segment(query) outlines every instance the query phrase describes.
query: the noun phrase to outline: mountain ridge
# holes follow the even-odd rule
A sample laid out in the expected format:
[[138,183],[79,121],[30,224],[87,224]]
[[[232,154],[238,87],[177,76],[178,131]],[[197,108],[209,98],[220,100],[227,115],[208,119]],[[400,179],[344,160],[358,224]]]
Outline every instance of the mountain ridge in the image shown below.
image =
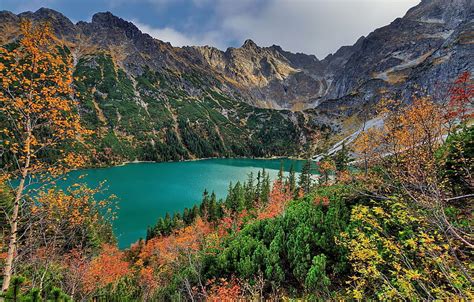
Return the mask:
[[0,45],[19,39],[19,19],[26,18],[36,21],[49,21],[57,36],[70,51],[74,59],[75,75],[83,78],[74,84],[81,94],[81,113],[90,128],[97,130],[104,144],[101,148],[111,148],[125,160],[169,160],[221,156],[284,156],[300,154],[306,149],[315,132],[325,128],[326,138],[345,129],[346,119],[356,121],[381,99],[391,98],[409,101],[413,93],[420,91],[433,95],[439,92],[440,84],[447,85],[463,71],[473,71],[474,35],[474,5],[470,0],[434,1],[424,0],[400,18],[360,38],[352,46],[344,46],[320,61],[315,55],[287,52],[277,45],[262,48],[248,38],[241,47],[230,47],[223,51],[211,46],[197,46],[175,47],[140,31],[134,24],[108,12],[94,14],[90,22],[80,21],[75,24],[59,12],[46,8],[16,15],[6,11],[0,11]]
[[[300,110],[317,107],[321,102],[348,97],[357,89],[358,83],[378,79],[385,81],[378,88],[387,88],[398,93],[401,89],[393,88],[407,79],[407,69],[416,67],[440,47],[445,40],[461,26],[468,26],[468,30],[472,31],[473,3],[467,0],[439,1],[424,1],[409,10],[405,15],[357,40],[353,45],[344,46],[320,61],[316,56],[285,51],[279,46],[261,47],[248,38],[239,48],[230,47],[223,51],[211,46],[197,46],[175,47],[140,31],[133,23],[116,16],[109,12],[94,13],[90,22],[80,21],[74,24],[66,17],[60,13],[50,9],[42,8],[33,13],[27,12],[15,15],[19,18],[26,17],[35,20],[50,19],[58,35],[75,44],[85,38],[78,37],[77,32],[86,38],[86,42],[104,50],[131,44],[122,50],[127,57],[117,60],[134,75],[140,74],[143,70],[135,65],[147,65],[154,69],[169,68],[184,72],[195,68],[216,77],[232,90],[236,90],[250,105],[266,108]],[[9,18],[0,18],[11,22],[14,14],[10,13]],[[147,58],[140,57],[135,52],[144,54]],[[407,86],[412,86],[416,83],[409,82]],[[365,94],[362,101],[370,96]]]

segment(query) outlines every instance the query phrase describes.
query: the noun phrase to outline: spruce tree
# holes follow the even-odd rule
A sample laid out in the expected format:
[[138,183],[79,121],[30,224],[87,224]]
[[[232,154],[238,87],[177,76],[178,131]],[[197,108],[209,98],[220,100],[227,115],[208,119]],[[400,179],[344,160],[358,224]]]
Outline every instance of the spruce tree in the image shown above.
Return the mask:
[[208,213],[208,221],[216,221],[217,219],[217,206],[218,208],[215,192],[214,194],[214,190],[211,194],[209,202]]
[[154,230],[154,237],[162,235],[165,235],[166,225],[164,219],[161,217],[159,218]]
[[172,229],[177,229],[181,227],[182,227],[182,221],[181,214],[178,212],[177,212],[173,214],[172,225]]
[[335,165],[337,171],[343,171],[347,170],[347,166],[350,160],[349,155],[349,153],[346,147],[344,141],[342,144],[341,150],[340,150],[335,154],[333,158]]
[[219,199],[217,203],[216,212],[216,220],[222,219],[224,216],[224,209],[225,205],[223,200],[221,199]]
[[300,175],[299,184],[299,189],[303,191],[305,194],[309,193],[312,184],[311,173],[311,163],[312,163],[311,159],[307,159],[304,164]]
[[260,196],[260,200],[263,204],[267,204],[269,199],[269,196],[271,188],[270,180],[268,172],[267,174],[264,168],[263,170],[262,173],[262,180]]
[[209,194],[206,188],[203,193],[203,198],[201,203],[199,207],[200,212],[200,216],[204,217],[208,215],[209,201]]
[[164,221],[164,235],[167,235],[171,233],[172,227],[172,221],[171,217],[169,213],[166,213]]
[[253,207],[255,199],[255,192],[254,179],[253,172],[250,172],[248,175],[247,184],[246,182],[245,191],[245,206],[247,209],[251,209]]
[[257,174],[256,184],[255,191],[255,195],[256,199],[260,199],[256,201],[258,201],[260,200],[261,188],[261,171],[259,170]]
[[190,219],[192,223],[199,215],[199,209],[197,205],[194,205],[192,209],[190,215]]
[[281,183],[283,183],[284,169],[284,165],[283,161],[280,161],[280,166],[278,174],[278,181]]
[[192,221],[190,216],[190,210],[187,208],[185,208],[183,212],[183,220],[185,224],[186,225],[190,225]]
[[233,186],[231,181],[229,184],[227,195],[225,202],[225,207],[228,209],[232,210],[235,203],[234,187]]
[[147,228],[146,237],[146,241],[147,241],[155,237],[154,230],[154,228],[149,226]]
[[289,173],[288,181],[288,185],[290,192],[295,192],[296,190],[296,175],[294,165],[294,163],[292,162]]
[[245,192],[240,182],[237,182],[236,186],[234,188],[234,197],[235,195],[234,203],[232,209],[234,212],[238,212],[242,211],[245,207]]

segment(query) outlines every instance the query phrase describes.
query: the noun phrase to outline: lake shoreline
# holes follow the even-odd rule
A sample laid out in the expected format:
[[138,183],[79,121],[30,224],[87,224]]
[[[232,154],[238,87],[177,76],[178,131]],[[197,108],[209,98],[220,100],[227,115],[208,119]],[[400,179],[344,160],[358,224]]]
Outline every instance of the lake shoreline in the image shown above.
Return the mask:
[[267,160],[285,159],[292,160],[307,160],[304,158],[289,156],[272,156],[270,157],[207,157],[203,158],[185,159],[173,161],[141,161],[143,160],[126,161],[108,166],[95,166],[82,168],[77,170],[96,168],[104,168],[119,167],[131,164],[150,163],[169,163],[188,162],[192,162],[208,160],[215,159],[244,159]]
[[204,190],[215,193],[217,200],[226,198],[228,191],[229,183],[247,183],[251,172],[254,176],[254,180],[259,171],[265,169],[271,181],[276,180],[282,161],[286,172],[293,163],[296,174],[302,169],[303,162],[281,157],[273,157],[262,159],[238,158],[196,159],[152,165],[145,162],[133,161],[116,166],[72,171],[67,177],[59,180],[57,185],[61,188],[65,189],[76,183],[82,183],[90,187],[95,187],[106,181],[105,189],[97,196],[98,200],[105,198],[111,194],[117,197],[117,219],[111,223],[118,240],[120,248],[126,248],[138,239],[146,236],[147,226],[154,225],[159,217],[165,217],[166,213],[182,212],[185,208],[191,208],[201,203]]
[[303,161],[307,158],[294,157],[290,156],[272,156],[270,157],[211,157],[190,159],[186,159],[174,161],[141,161],[137,160],[131,161],[124,161],[120,163],[108,165],[97,165],[85,166],[69,170],[66,174],[71,172],[78,171],[82,171],[92,169],[105,169],[118,167],[122,167],[133,164],[148,163],[154,163],[158,164],[163,163],[171,163],[190,162],[194,162],[207,160],[218,159],[244,159],[267,160],[275,160],[279,159],[283,160],[286,159],[290,160]]

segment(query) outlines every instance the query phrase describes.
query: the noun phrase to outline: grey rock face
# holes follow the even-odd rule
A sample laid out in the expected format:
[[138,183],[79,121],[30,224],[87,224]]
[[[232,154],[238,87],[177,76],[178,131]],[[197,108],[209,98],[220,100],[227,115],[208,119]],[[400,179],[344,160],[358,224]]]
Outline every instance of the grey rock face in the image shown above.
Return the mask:
[[[57,34],[65,40],[78,57],[102,51],[111,53],[116,63],[130,74],[139,75],[148,69],[181,75],[188,74],[198,75],[207,86],[202,89],[211,88],[215,85],[257,107],[300,110],[319,107],[328,110],[345,110],[347,114],[357,109],[352,107],[379,99],[384,96],[408,98],[415,89],[422,89],[429,93],[434,93],[439,85],[451,81],[464,70],[473,72],[474,34],[473,26],[474,12],[473,0],[423,0],[420,4],[408,11],[406,15],[358,40],[354,45],[341,47],[338,51],[321,60],[312,55],[287,52],[278,46],[260,47],[251,40],[246,40],[240,48],[228,48],[225,52],[209,46],[177,48],[143,33],[132,23],[117,17],[108,12],[95,14],[90,22],[73,23],[60,13],[43,8],[33,13],[28,12],[17,15],[4,11],[0,13],[1,42],[5,43],[18,36],[18,23],[20,18],[50,21]],[[200,91],[193,91],[196,96]]]
[[353,98],[355,103],[363,103],[369,100],[375,101],[382,96],[376,91],[386,91],[392,97],[399,97],[407,101],[415,90],[423,90],[431,94],[441,86],[450,82],[463,71],[474,71],[473,6],[473,0],[462,0],[444,1],[440,0],[428,1],[424,0],[417,6],[409,10],[405,16],[397,19],[387,26],[377,29],[365,38],[361,38],[354,46],[345,49],[341,48],[335,55],[327,57],[323,62],[330,66],[327,70],[334,80],[325,97],[326,103],[330,102],[336,107],[341,107],[335,100]]

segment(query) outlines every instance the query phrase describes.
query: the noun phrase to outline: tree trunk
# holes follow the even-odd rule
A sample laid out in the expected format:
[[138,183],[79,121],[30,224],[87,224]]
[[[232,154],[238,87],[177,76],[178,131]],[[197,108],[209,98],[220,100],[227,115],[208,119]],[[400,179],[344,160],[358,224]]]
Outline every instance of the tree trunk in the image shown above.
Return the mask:
[[22,195],[23,190],[25,181],[25,177],[22,177],[19,184],[15,198],[13,209],[11,225],[10,238],[8,247],[8,251],[4,271],[4,275],[2,287],[2,291],[5,292],[9,287],[12,274],[14,256],[16,251],[17,236],[19,215],[20,202]]
[[364,155],[364,176],[367,177],[368,173],[368,160],[367,155]]
[[2,287],[2,292],[7,291],[9,287],[13,270],[13,264],[16,250],[17,240],[18,225],[20,208],[20,203],[23,196],[23,192],[26,178],[28,174],[28,169],[30,168],[31,152],[31,137],[32,139],[31,121],[28,117],[27,126],[27,134],[25,143],[26,155],[26,159],[25,164],[21,172],[21,176],[20,183],[18,187],[16,192],[11,221],[10,239],[8,247],[7,257],[5,262],[4,275]]

